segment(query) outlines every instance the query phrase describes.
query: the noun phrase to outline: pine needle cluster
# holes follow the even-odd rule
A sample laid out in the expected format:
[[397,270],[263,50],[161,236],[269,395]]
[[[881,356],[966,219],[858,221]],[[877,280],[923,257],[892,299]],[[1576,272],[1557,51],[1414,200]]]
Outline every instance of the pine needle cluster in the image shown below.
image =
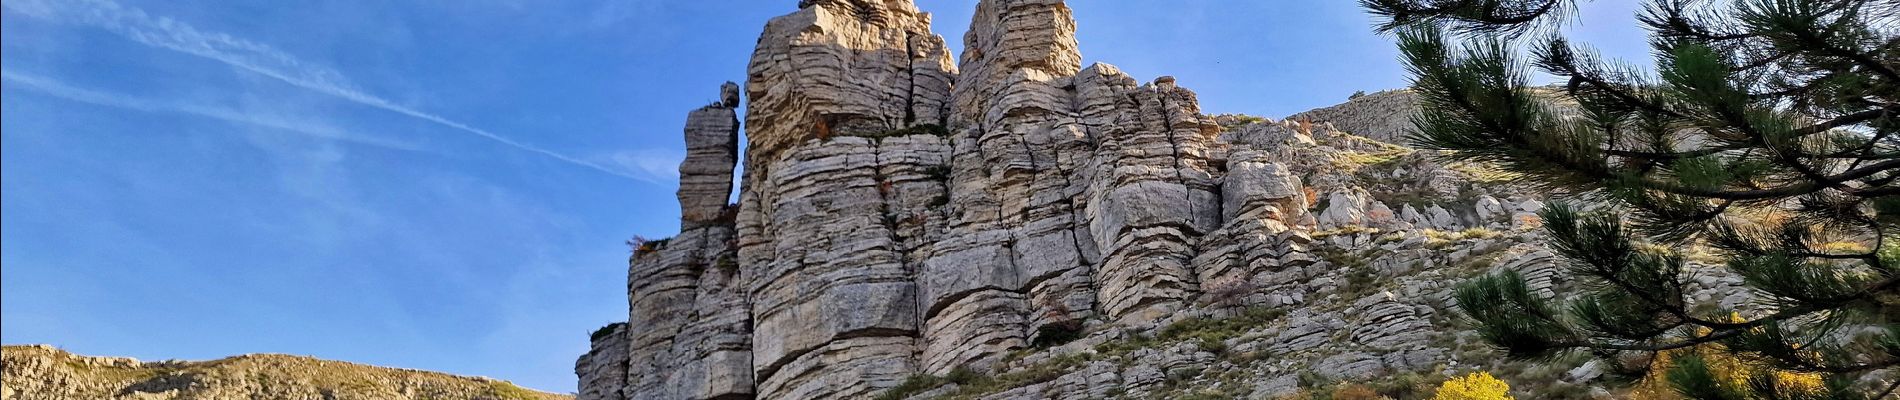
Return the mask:
[[[1577,6],[1572,0],[1361,0],[1361,4],[1381,20],[1378,30],[1394,33],[1422,104],[1410,140],[1451,160],[1487,162],[1515,175],[1520,182],[1586,198],[1583,204],[1554,204],[1542,213],[1553,248],[1583,285],[1563,301],[1540,297],[1516,273],[1504,272],[1464,283],[1455,294],[1460,306],[1479,326],[1483,336],[1515,357],[1540,359],[1581,351],[1623,361],[1688,348],[1721,348],[1727,357],[1762,367],[1745,385],[1721,385],[1700,357],[1680,357],[1664,366],[1675,389],[1686,397],[1721,399],[1891,399],[1900,381],[1900,218],[1900,37],[1900,0],[1649,0],[1638,18],[1651,34],[1654,70],[1609,61],[1554,31]],[[1692,301],[1698,275],[1717,273],[1740,277],[1757,303],[1729,308]],[[1823,384],[1796,392],[1776,389],[1785,376],[1821,377]],[[1721,260],[1713,265],[1692,264],[1681,251],[1688,248],[1712,248]],[[1535,88],[1529,83],[1535,71],[1563,79],[1559,88]]]

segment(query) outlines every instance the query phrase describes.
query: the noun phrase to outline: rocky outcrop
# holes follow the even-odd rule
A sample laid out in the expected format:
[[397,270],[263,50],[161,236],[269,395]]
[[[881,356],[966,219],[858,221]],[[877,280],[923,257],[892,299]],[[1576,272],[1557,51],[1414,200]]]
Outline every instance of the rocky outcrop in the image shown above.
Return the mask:
[[733,230],[729,225],[694,228],[634,256],[629,275],[630,313],[627,336],[629,353],[626,386],[622,391],[625,399],[666,398],[717,398],[753,394],[751,338],[752,326],[737,268],[732,259]]
[[943,39],[929,31],[930,15],[918,10],[910,0],[801,0],[799,11],[769,20],[753,55],[745,88],[750,102],[746,111],[749,166],[774,160],[776,155],[815,138],[883,132],[920,124],[943,124],[949,111],[950,88],[956,72]]
[[[923,358],[927,372],[941,373],[957,367],[988,365],[985,361],[1048,335],[1078,327],[1092,315],[1150,321],[1176,307],[1193,294],[1189,239],[1210,230],[1218,207],[1204,155],[1213,127],[1201,119],[1193,94],[1165,79],[1144,86],[1105,63],[1082,70],[1070,11],[1062,1],[980,1],[966,41],[950,128],[954,146],[949,178],[948,229],[922,266],[927,323]],[[1201,205],[1197,208],[1180,208],[1182,200]]]
[[5,346],[0,349],[0,400],[123,399],[156,400],[185,399],[314,399],[469,400],[545,400],[570,399],[566,396],[524,389],[508,382],[480,377],[464,377],[432,372],[378,367],[289,355],[253,354],[208,361],[172,361],[142,362],[131,358],[78,356],[50,346]]
[[1030,323],[1071,320],[1071,312],[1089,312],[1095,300],[1082,252],[1076,241],[1074,198],[1065,170],[1077,170],[1088,140],[1068,117],[1072,94],[1062,86],[1081,67],[1069,9],[1059,1],[980,2],[966,37],[949,129],[954,143],[947,185],[949,189],[947,231],[924,260],[920,271],[927,322],[922,356],[927,372],[940,374],[962,365],[998,355],[1030,343]]
[[[1409,94],[1381,93],[1284,121],[1202,114],[1196,95],[1167,76],[1144,83],[1107,64],[1082,65],[1071,11],[1061,0],[985,0],[978,2],[957,65],[925,14],[907,0],[806,0],[797,12],[768,21],[747,76],[745,172],[736,208],[725,205],[736,149],[733,96],[690,114],[681,182],[682,232],[675,238],[641,247],[630,262],[628,328],[597,335],[593,351],[576,365],[586,399],[852,399],[873,397],[915,377],[995,370],[999,379],[1034,375],[984,398],[1086,398],[1169,395],[1190,372],[1217,366],[1240,368],[1209,347],[1275,354],[1258,390],[1284,392],[1289,371],[1311,369],[1329,379],[1356,379],[1425,368],[1453,360],[1434,329],[1442,320],[1450,276],[1461,276],[1505,245],[1457,231],[1467,226],[1519,230],[1523,192],[1473,184],[1478,176],[1378,139],[1399,136]],[[1239,315],[1261,325],[1247,336],[1190,343],[1165,332],[1186,321]],[[1082,362],[1062,354],[1150,341],[1161,347],[1096,352],[1132,362]],[[964,390],[944,386],[924,394],[946,395]]]
[[621,390],[626,387],[631,353],[629,349],[628,328],[627,323],[619,322],[600,328],[590,336],[590,351],[578,359],[575,368],[576,374],[579,378],[579,390],[576,396],[576,400],[618,400],[626,398]]
[[[721,88],[721,101],[691,112],[685,130],[688,153],[681,166],[679,199],[683,215],[680,234],[672,239],[636,243],[628,274],[629,317],[624,329],[605,328],[594,336],[594,349],[577,364],[577,372],[595,385],[582,384],[582,398],[607,400],[666,398],[749,398],[755,393],[752,342],[753,324],[748,294],[736,258],[735,207],[727,205],[736,164],[738,127],[735,113],[739,102],[736,84],[728,83]],[[623,377],[606,376],[620,370]]]
[[721,101],[690,112],[685,130],[686,156],[680,167],[680,187],[678,191],[682,217],[682,230],[721,224],[730,225],[735,209],[727,206],[733,185],[733,173],[738,159],[737,148],[739,128],[736,109],[740,102],[738,85],[728,81],[721,89]]
[[769,21],[751,63],[747,85],[748,154],[737,228],[737,258],[753,324],[751,365],[760,398],[863,398],[918,372],[918,337],[922,326],[916,270],[929,227],[942,224],[936,205],[946,195],[942,181],[950,147],[939,134],[948,118],[954,69],[944,40],[929,30],[930,17],[907,0],[806,0],[799,11]]
[[1286,120],[1330,124],[1342,131],[1358,133],[1372,139],[1390,143],[1405,143],[1405,137],[1414,131],[1409,116],[1418,111],[1417,96],[1409,90],[1389,90],[1354,97],[1342,104],[1313,110],[1289,116]]

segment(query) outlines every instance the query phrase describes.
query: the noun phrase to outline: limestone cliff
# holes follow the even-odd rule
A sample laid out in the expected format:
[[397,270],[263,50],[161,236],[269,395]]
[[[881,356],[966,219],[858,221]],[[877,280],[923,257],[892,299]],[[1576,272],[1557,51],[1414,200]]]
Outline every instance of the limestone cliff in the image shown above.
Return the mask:
[[1268,398],[1334,382],[1504,365],[1446,313],[1451,282],[1497,268],[1520,269],[1546,288],[1559,284],[1532,213],[1548,195],[1511,187],[1483,165],[1445,165],[1397,144],[1414,105],[1404,91],[1380,93],[1278,122],[1256,117],[1203,115],[1195,94],[1167,76],[1144,83],[1108,64],[1082,65],[1070,9],[1062,0],[980,0],[955,66],[943,39],[930,31],[930,17],[908,0],[806,0],[797,11],[766,23],[745,83],[745,168],[738,205],[726,206],[738,149],[735,92],[689,116],[680,200],[685,219],[679,236],[637,248],[628,269],[630,319],[595,334],[593,350],[578,361],[582,400],[658,399],[1055,398],[1167,397],[1210,390],[1232,397]]
[[287,355],[255,354],[201,362],[176,361],[142,362],[128,358],[78,356],[49,346],[6,346],[0,349],[0,399],[19,400],[118,399],[327,399],[382,400],[552,400],[570,397],[524,389],[504,381],[475,377],[463,377],[431,372],[377,367]]

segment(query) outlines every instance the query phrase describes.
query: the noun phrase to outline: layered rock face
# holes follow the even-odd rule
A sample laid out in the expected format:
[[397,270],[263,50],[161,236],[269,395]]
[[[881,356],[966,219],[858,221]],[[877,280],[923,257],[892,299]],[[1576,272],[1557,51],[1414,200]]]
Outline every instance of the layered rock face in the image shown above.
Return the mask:
[[1289,116],[1286,120],[1328,123],[1343,131],[1358,133],[1372,139],[1393,143],[1403,142],[1405,136],[1414,131],[1410,120],[1405,117],[1417,107],[1416,95],[1409,90],[1393,90],[1367,94],[1353,98],[1349,102],[1334,106],[1317,109]]
[[802,1],[800,11],[769,21],[750,67],[747,85],[747,171],[735,220],[719,221],[732,163],[732,99],[692,113],[687,129],[689,156],[682,168],[680,199],[685,219],[679,236],[633,259],[629,280],[631,330],[599,339],[628,342],[623,388],[610,390],[614,345],[601,344],[576,368],[587,378],[582,397],[617,398],[848,398],[868,396],[911,375],[982,366],[1045,335],[1073,334],[1087,323],[1152,321],[1181,308],[1198,293],[1194,242],[1223,221],[1216,124],[1200,113],[1194,94],[1166,78],[1142,85],[1109,64],[1081,68],[1070,10],[1059,0],[983,0],[973,20],[959,74],[941,37],[929,32],[929,16],[905,0]]
[[946,191],[938,177],[947,159],[947,140],[934,135],[908,133],[940,130],[946,116],[954,72],[944,40],[929,31],[930,17],[907,0],[823,0],[802,2],[800,11],[769,21],[748,71],[748,154],[738,222],[737,256],[753,325],[751,363],[760,398],[863,398],[915,374],[920,317],[915,259],[927,228],[942,222],[930,205]]
[[625,398],[620,392],[627,386],[629,359],[632,355],[628,347],[630,343],[627,337],[628,325],[622,321],[601,328],[590,336],[590,351],[577,360],[575,371],[579,379],[577,399],[616,399]]
[[929,373],[943,373],[960,366],[985,365],[983,361],[1027,344],[1041,334],[1074,328],[1090,317],[1154,319],[1190,295],[1192,280],[1186,239],[1209,230],[1216,208],[1204,155],[1213,127],[1201,121],[1192,93],[1174,86],[1170,79],[1143,87],[1108,64],[1081,69],[1070,10],[1060,1],[981,1],[967,36],[950,132],[955,146],[949,178],[948,229],[923,264],[926,316],[924,360]]
[[[765,26],[747,76],[745,173],[737,206],[726,206],[736,153],[735,96],[690,114],[680,196],[684,219],[680,236],[638,249],[629,266],[629,323],[596,335],[593,351],[577,363],[582,399],[837,399],[874,397],[912,377],[968,370],[1021,371],[1053,358],[1023,349],[1079,349],[1067,340],[1106,346],[1187,318],[1226,315],[1246,306],[1288,314],[1287,324],[1243,347],[1286,356],[1284,366],[1304,366],[1338,379],[1426,367],[1447,360],[1447,350],[1426,345],[1437,313],[1418,300],[1441,302],[1444,283],[1372,294],[1365,277],[1415,273],[1434,260],[1435,232],[1481,226],[1520,228],[1516,192],[1472,189],[1469,174],[1438,165],[1399,146],[1341,132],[1318,118],[1376,130],[1391,138],[1410,111],[1406,93],[1381,94],[1285,122],[1203,115],[1194,93],[1165,76],[1144,84],[1108,64],[1082,67],[1070,9],[1061,0],[989,0],[979,1],[957,65],[925,14],[907,0],[808,0]],[[1216,355],[1188,350],[1122,354],[1143,363],[1078,365],[997,398],[1100,398],[1118,394],[1159,394],[1179,369],[1208,365]],[[1390,260],[1349,265],[1338,254],[1388,244]],[[1403,233],[1395,244],[1368,235],[1381,229]],[[1479,210],[1470,200],[1480,195],[1493,199]]]
[[581,379],[579,399],[752,398],[756,390],[752,362],[752,319],[749,296],[739,271],[734,220],[737,208],[728,204],[737,157],[739,93],[737,85],[729,82],[721,88],[721,101],[690,112],[685,130],[688,153],[681,166],[679,197],[682,209],[681,234],[671,239],[638,243],[630,262],[628,284],[630,312],[628,322],[603,328],[592,336],[593,349],[577,361],[576,372]]

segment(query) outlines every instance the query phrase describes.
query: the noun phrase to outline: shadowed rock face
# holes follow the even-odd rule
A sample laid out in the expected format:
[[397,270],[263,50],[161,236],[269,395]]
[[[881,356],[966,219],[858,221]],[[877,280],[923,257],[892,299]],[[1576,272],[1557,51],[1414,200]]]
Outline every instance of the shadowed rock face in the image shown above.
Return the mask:
[[[1453,229],[1464,223],[1435,203],[1403,204],[1398,212],[1354,184],[1359,177],[1336,170],[1341,152],[1383,152],[1388,146],[1307,123],[1231,122],[1202,114],[1195,94],[1166,76],[1144,84],[1107,63],[1082,67],[1071,12],[1061,0],[986,0],[979,2],[957,66],[926,15],[907,0],[806,0],[798,11],[768,21],[752,59],[746,83],[746,167],[736,211],[726,206],[736,153],[736,88],[727,86],[721,102],[692,112],[686,130],[688,156],[681,168],[682,233],[668,242],[635,252],[629,272],[630,317],[626,327],[596,337],[594,350],[577,365],[584,399],[834,399],[871,397],[916,374],[946,374],[957,368],[1012,368],[1007,356],[1050,336],[1086,332],[1097,341],[1122,328],[1143,329],[1206,310],[1209,303],[1295,308],[1340,285],[1339,267],[1314,255],[1315,230],[1366,226]],[[1348,341],[1377,351],[1314,357],[1311,363],[1338,377],[1386,372],[1389,365],[1431,365],[1446,353],[1415,351],[1432,313],[1388,296],[1354,296],[1337,302],[1364,324],[1344,336],[1330,335],[1344,317],[1308,315],[1260,348],[1297,353]],[[1159,386],[1167,369],[1206,364],[1215,356],[1197,352],[1131,367],[1092,364],[1007,398],[1102,398],[1106,393]],[[1391,125],[1353,110],[1373,108],[1388,120],[1408,114],[1378,97],[1325,115],[1370,126]],[[1458,192],[1441,167],[1426,165],[1410,175],[1429,187]],[[1336,246],[1367,247],[1366,239],[1350,239]]]

